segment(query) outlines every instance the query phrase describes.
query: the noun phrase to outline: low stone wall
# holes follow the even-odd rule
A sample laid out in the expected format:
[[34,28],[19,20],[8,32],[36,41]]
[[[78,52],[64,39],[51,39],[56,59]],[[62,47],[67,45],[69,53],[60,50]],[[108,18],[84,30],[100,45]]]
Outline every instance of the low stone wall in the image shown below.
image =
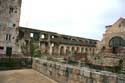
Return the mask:
[[45,60],[36,58],[34,58],[33,61],[32,67],[39,72],[53,79],[59,83],[125,83],[125,77],[124,75],[120,75],[109,72],[103,71],[98,71],[94,69],[90,69],[85,67],[81,67],[83,68],[72,66],[67,64],[63,64],[55,62]]
[[30,57],[0,57],[0,71],[3,70],[1,71],[6,70],[15,69],[28,68],[32,68],[32,58]]

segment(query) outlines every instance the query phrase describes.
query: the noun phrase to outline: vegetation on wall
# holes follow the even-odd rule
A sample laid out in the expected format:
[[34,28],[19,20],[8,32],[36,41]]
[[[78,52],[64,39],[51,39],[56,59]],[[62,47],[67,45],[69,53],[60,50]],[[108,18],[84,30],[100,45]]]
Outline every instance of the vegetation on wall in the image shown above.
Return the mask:
[[42,56],[41,49],[40,51],[39,46],[33,43],[31,43],[30,46],[30,52],[32,57],[41,57]]

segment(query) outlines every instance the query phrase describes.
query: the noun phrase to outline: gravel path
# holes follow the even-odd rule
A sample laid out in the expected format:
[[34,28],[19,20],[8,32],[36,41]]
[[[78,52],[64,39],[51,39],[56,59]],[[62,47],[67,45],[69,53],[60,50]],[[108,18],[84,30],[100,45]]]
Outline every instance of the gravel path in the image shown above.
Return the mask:
[[50,79],[42,74],[38,73],[38,72],[31,69],[23,69],[21,70],[14,70],[4,71],[0,71],[0,83],[58,83]]

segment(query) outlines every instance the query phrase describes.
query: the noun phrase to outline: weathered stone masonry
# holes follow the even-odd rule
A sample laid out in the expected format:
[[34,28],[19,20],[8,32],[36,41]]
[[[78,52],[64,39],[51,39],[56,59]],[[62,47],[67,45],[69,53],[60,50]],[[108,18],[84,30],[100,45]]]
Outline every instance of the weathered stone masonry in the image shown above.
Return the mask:
[[84,38],[72,36],[60,34],[52,32],[45,31],[33,29],[21,27],[19,27],[19,36],[18,34],[19,47],[23,46],[21,45],[27,46],[27,50],[28,49],[30,48],[30,44],[33,43],[38,46],[38,49],[43,53],[51,55],[58,55],[58,56],[62,55],[62,56],[71,54],[76,53],[93,53],[93,55],[96,51],[96,46],[97,40]]
[[[8,56],[15,55],[32,55],[30,52],[31,44],[33,44],[37,46],[36,50],[39,50],[43,54],[62,56],[69,56],[75,54],[86,54],[87,56],[88,57],[83,59],[87,59],[88,63],[95,65],[99,65],[100,67],[104,67],[106,66],[111,67],[115,67],[120,66],[122,70],[121,71],[121,72],[125,72],[125,19],[121,18],[112,25],[106,26],[106,32],[104,33],[102,41],[97,44],[98,40],[91,39],[72,36],[57,33],[53,32],[39,30],[22,27],[19,27],[20,12],[21,6],[21,0],[0,0],[0,58],[2,54],[3,56],[8,55]],[[36,70],[53,79],[60,83],[125,83],[125,75],[123,74],[118,74],[105,71],[101,71],[96,68],[96,69],[89,68],[83,67],[75,67],[67,64],[63,64],[55,62],[39,59],[34,58],[32,67]],[[96,43],[97,45],[97,49],[96,47]]]
[[80,67],[82,68],[72,66],[67,64],[63,64],[55,62],[39,59],[35,58],[34,60],[33,58],[33,66],[32,64],[33,69],[38,70],[36,71],[40,72],[45,75],[55,80],[59,83],[125,83],[125,76],[118,74],[113,73],[105,71],[101,71],[93,69],[91,69],[84,67]]
[[111,25],[106,26],[106,30],[104,34],[103,33],[103,37],[102,41],[98,42],[97,47],[98,50],[96,51],[98,51],[96,57],[98,57],[98,59],[94,60],[92,60],[93,65],[94,64],[97,64],[103,66],[111,66],[111,67],[115,66],[113,67],[117,66],[121,66],[122,70],[125,71],[125,18],[119,18],[116,22]]
[[12,52],[12,54],[18,54],[20,53],[20,49],[19,51],[18,48],[16,44],[16,39],[18,34],[18,30],[20,17],[21,1],[22,0],[0,0],[0,55],[11,54],[10,52]]

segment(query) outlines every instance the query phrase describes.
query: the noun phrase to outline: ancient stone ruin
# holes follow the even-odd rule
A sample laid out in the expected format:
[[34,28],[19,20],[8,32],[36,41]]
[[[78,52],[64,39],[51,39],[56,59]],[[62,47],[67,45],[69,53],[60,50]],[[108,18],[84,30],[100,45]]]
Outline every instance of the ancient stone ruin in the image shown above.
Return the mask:
[[[44,74],[49,76],[49,77],[58,81],[61,82],[62,80],[67,81],[71,81],[68,83],[125,83],[125,77],[124,79],[125,69],[125,18],[119,18],[114,24],[106,26],[106,30],[101,41],[94,39],[85,38],[61,34],[54,32],[39,30],[19,26],[20,15],[21,5],[21,0],[0,0],[0,57],[33,57],[33,68]],[[54,62],[44,61],[43,59],[35,59],[34,56],[36,56],[40,58],[42,58],[43,55],[48,57],[55,58],[61,58],[66,61],[68,62],[70,60],[75,61],[80,64],[81,64],[79,68],[78,65],[73,66],[67,65],[67,63],[63,64],[58,62]]]

